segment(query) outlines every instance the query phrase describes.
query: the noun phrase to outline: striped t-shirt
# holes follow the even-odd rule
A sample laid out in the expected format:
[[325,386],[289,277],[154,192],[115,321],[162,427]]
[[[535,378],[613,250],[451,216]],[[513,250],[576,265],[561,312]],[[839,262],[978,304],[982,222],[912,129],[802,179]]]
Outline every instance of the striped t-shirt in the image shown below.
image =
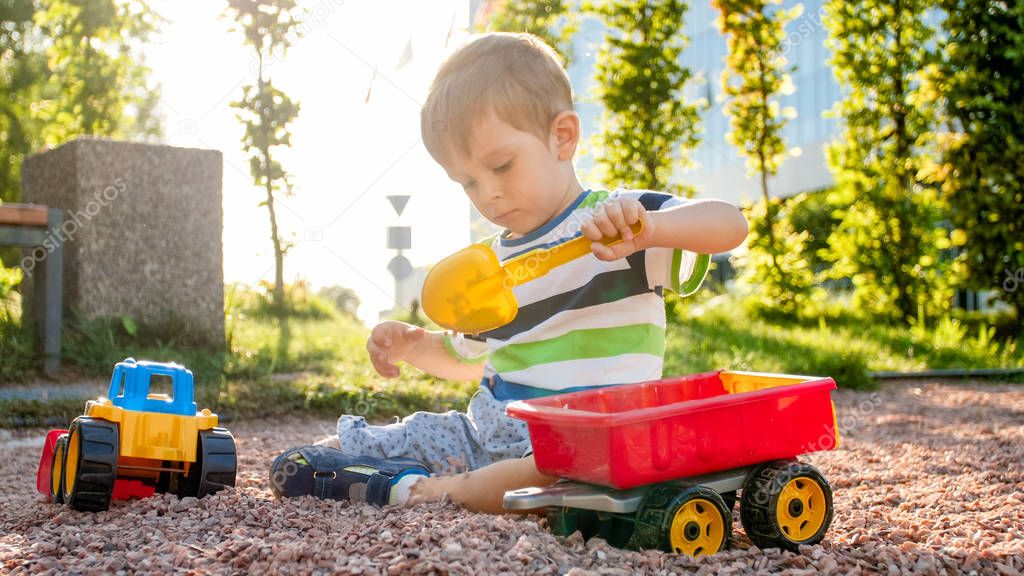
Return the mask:
[[[614,261],[601,261],[591,253],[550,270],[546,275],[513,288],[520,309],[512,323],[477,335],[446,333],[445,342],[447,350],[462,362],[486,362],[482,385],[490,387],[497,400],[521,399],[611,385],[639,382],[661,378],[665,345],[666,319],[662,289],[668,288],[683,296],[696,291],[708,270],[709,256],[668,248],[651,248]],[[509,239],[507,230],[489,242],[501,262],[538,249],[556,246],[581,235],[582,224],[598,203],[613,198],[637,198],[648,212],[685,204],[687,200],[669,194],[649,191],[619,190],[613,193],[587,190],[550,223],[522,237]]]

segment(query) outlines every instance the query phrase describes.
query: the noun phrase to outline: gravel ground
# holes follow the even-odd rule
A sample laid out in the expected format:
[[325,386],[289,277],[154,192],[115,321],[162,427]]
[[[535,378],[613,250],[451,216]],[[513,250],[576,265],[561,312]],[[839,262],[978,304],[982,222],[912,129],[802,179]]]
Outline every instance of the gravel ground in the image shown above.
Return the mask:
[[469,513],[448,502],[385,509],[305,498],[276,503],[267,488],[266,471],[273,456],[284,448],[310,441],[333,422],[297,420],[280,423],[238,422],[231,425],[241,455],[238,488],[200,500],[161,496],[115,505],[105,514],[80,513],[45,503],[33,488],[42,431],[17,432],[0,437],[0,481],[5,488],[0,501],[0,573],[108,573],[112,572],[422,574],[436,573],[593,574],[661,574],[822,573],[1021,574],[1024,564],[1024,385],[891,383],[878,393],[836,393],[843,442],[839,450],[808,457],[831,480],[835,493],[835,518],[825,541],[798,554],[753,548],[736,521],[732,548],[713,557],[696,559],[655,552],[618,551],[597,538],[584,543],[577,534],[559,542],[537,516],[489,516]]

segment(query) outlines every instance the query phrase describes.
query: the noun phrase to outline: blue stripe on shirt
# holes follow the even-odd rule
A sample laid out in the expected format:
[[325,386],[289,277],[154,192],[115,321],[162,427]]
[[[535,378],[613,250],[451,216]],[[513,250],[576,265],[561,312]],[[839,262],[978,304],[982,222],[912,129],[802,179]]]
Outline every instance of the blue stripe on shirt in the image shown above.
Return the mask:
[[524,400],[599,388],[618,385],[612,384],[572,387],[559,390],[554,390],[507,382],[497,375],[493,375],[489,384],[487,377],[481,381],[481,386],[489,388],[496,400]]

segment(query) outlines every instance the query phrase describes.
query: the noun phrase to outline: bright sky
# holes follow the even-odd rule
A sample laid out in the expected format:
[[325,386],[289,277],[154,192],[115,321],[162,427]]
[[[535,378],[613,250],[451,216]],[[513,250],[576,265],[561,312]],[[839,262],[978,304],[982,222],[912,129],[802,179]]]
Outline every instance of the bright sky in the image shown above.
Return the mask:
[[[419,111],[431,78],[447,52],[465,40],[469,6],[466,0],[405,1],[393,0],[299,0],[307,10],[304,37],[269,71],[276,86],[301,103],[300,117],[292,124],[293,147],[277,156],[294,180],[296,196],[279,200],[278,222],[296,244],[285,260],[286,279],[307,278],[315,287],[338,284],[355,289],[363,302],[358,315],[368,322],[376,321],[379,310],[393,307],[394,281],[385,267],[395,252],[386,248],[386,226],[412,225],[413,249],[404,253],[415,266],[427,265],[469,243],[468,203],[461,189],[431,160],[419,138]],[[241,98],[242,86],[256,81],[255,55],[243,46],[240,33],[230,31],[232,22],[222,14],[226,1],[151,0],[151,7],[167,20],[160,34],[146,49],[146,60],[162,90],[161,112],[165,121],[165,143],[176,146],[215,149],[224,153],[224,280],[252,284],[275,277],[267,209],[256,205],[264,198],[253,184],[240,143],[242,129],[229,102]],[[396,215],[386,195],[412,195],[401,219]],[[413,61],[396,70],[410,37],[413,45]],[[378,72],[368,104],[364,102],[376,66]],[[446,50],[445,43],[454,17],[455,27]]]

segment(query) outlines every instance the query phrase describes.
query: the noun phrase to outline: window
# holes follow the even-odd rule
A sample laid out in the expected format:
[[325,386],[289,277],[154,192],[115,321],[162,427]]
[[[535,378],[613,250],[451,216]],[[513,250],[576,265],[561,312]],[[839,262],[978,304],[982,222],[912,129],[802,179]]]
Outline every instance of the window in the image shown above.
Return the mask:
[[152,374],[151,376],[148,394],[147,398],[173,400],[173,379],[170,375],[162,374]]

